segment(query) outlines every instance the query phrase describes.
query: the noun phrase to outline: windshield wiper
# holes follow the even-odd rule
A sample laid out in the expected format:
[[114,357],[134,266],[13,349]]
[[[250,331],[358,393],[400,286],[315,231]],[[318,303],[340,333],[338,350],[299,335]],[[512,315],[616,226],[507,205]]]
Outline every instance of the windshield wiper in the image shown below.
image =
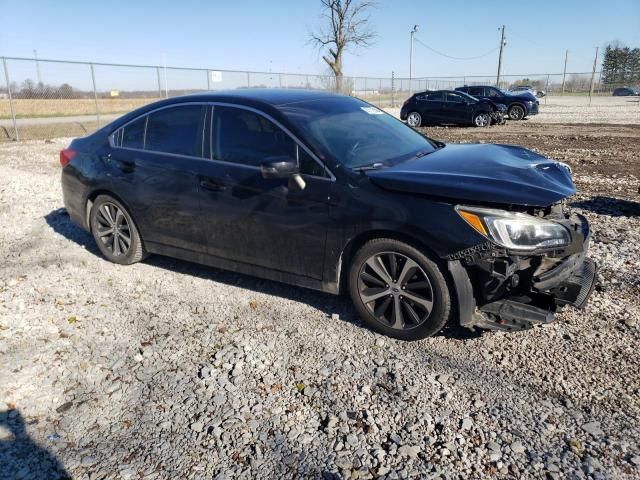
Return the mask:
[[352,168],[354,169],[352,170],[359,172],[363,172],[369,170],[374,170],[379,169],[385,166],[385,164],[381,162],[375,162],[373,163],[364,165]]

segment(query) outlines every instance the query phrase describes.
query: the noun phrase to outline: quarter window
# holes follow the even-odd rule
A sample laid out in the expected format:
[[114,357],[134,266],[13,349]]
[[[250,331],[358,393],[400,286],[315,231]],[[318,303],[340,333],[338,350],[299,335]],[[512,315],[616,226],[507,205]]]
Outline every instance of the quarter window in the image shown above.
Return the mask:
[[201,156],[201,145],[200,138],[202,110],[202,105],[185,105],[159,110],[148,115],[145,150],[166,153],[193,156]]

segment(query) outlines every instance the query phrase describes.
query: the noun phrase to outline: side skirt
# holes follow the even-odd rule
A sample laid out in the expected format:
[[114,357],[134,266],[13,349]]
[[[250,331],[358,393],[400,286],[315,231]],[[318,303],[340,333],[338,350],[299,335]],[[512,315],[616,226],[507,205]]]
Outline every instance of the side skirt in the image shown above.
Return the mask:
[[218,257],[199,252],[195,252],[152,242],[145,241],[145,246],[148,252],[161,255],[175,258],[234,272],[292,285],[311,289],[333,294],[338,294],[338,287],[336,283],[331,283],[307,277],[271,269],[263,267],[244,263]]

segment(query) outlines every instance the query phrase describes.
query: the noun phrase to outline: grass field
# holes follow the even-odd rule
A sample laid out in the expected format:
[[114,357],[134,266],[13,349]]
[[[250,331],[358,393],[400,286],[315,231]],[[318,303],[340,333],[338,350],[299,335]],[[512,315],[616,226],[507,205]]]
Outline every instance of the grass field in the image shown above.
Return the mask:
[[[35,118],[58,117],[95,114],[95,99],[88,98],[86,99],[13,99],[16,118]],[[101,114],[106,114],[125,113],[149,103],[160,99],[158,98],[114,98],[102,99],[98,98],[98,107]],[[11,118],[10,106],[8,99],[0,99],[0,119],[7,119]]]

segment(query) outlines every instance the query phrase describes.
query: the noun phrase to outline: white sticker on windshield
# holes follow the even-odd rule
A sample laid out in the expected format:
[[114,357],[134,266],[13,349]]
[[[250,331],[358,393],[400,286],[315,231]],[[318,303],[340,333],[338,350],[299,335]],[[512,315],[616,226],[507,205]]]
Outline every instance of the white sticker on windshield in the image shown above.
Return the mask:
[[361,107],[362,110],[371,115],[380,115],[384,113],[384,112],[380,110],[375,107],[371,106],[367,107]]

